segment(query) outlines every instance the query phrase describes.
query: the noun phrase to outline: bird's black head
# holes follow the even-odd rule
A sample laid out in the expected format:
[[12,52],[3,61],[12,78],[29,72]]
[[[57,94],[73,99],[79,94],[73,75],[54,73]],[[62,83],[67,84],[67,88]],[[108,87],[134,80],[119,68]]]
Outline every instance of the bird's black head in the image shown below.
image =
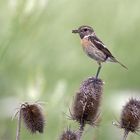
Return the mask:
[[91,35],[94,31],[92,27],[84,25],[85,26],[80,26],[78,29],[74,30],[72,30],[72,33],[78,33],[79,34],[81,39],[88,35]]

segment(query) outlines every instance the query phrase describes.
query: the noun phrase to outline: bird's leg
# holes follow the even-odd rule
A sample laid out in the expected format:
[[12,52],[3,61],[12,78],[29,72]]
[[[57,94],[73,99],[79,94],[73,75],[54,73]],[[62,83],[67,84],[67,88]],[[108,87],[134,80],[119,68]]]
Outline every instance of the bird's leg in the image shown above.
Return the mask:
[[98,62],[99,66],[96,74],[96,79],[98,79],[98,76],[100,72],[101,68],[102,67],[100,62]]

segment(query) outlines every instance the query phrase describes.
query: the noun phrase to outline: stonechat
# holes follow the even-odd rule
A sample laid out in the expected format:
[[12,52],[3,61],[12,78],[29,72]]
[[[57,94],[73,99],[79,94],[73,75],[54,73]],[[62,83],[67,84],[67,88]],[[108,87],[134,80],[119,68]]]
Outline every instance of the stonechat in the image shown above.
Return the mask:
[[84,51],[88,56],[96,61],[99,65],[96,75],[96,77],[97,79],[102,66],[101,63],[108,61],[118,63],[123,67],[126,69],[127,69],[127,67],[117,60],[111,53],[107,48],[103,42],[96,36],[95,32],[92,27],[88,26],[80,26],[78,29],[74,30],[72,30],[72,33],[78,33],[81,39],[81,43]]

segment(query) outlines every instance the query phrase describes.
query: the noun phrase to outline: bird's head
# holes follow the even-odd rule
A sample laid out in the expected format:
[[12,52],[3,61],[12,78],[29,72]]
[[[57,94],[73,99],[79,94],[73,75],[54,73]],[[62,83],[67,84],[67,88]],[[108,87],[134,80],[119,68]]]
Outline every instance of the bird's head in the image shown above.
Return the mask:
[[78,29],[72,30],[72,33],[78,33],[81,39],[85,37],[86,36],[91,35],[94,31],[92,27],[84,25],[85,26],[80,26]]

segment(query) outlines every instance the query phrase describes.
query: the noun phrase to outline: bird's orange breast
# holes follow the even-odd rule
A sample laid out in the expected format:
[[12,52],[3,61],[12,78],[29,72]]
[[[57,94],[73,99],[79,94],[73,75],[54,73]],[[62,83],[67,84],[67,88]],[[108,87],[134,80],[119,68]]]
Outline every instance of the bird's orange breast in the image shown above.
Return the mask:
[[89,38],[84,38],[82,39],[81,40],[81,45],[85,48],[90,46],[91,44],[89,40],[87,39]]

